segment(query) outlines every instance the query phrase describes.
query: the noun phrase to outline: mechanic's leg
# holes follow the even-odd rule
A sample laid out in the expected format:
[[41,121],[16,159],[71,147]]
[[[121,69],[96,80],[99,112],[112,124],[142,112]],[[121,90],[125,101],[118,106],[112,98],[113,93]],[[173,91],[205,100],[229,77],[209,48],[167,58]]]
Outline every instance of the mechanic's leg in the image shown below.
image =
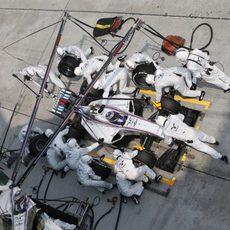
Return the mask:
[[53,149],[48,149],[47,156],[47,160],[51,168],[55,170],[60,170],[64,168],[67,164],[66,160],[62,160],[59,156],[58,157]]
[[223,156],[213,148],[197,139],[197,141],[196,139],[193,143],[189,144],[187,145],[189,145],[195,149],[199,151],[203,152],[209,155],[215,159],[219,159]]
[[91,47],[87,49],[84,53],[85,57],[88,59],[94,52],[94,51],[93,47]]
[[212,144],[216,143],[216,141],[215,137],[207,135],[207,134],[201,131],[198,131],[198,139],[203,142],[211,143]]
[[113,185],[111,183],[101,180],[89,180],[86,182],[84,182],[84,185],[96,187],[101,188],[112,189]]
[[119,84],[120,92],[123,93],[127,93],[129,94],[134,92],[135,90],[135,88],[133,87],[128,87],[128,82],[129,84],[128,77],[129,76],[125,76],[123,75],[119,80]]
[[182,92],[179,88],[178,90],[183,96],[188,97],[195,97],[193,98],[197,97],[200,97],[201,93],[201,91],[199,90],[190,90],[190,89],[186,87]]
[[156,177],[156,173],[152,170],[146,165],[142,165],[144,166],[141,166],[137,168],[134,169],[136,170],[132,170],[129,174],[131,174],[129,178],[129,179],[133,180],[131,179],[136,180],[141,180],[139,179],[143,180],[143,176],[145,175],[151,179],[154,179]]
[[143,182],[141,181],[139,181],[133,184],[131,181],[124,179],[123,179],[122,183],[118,183],[121,181],[120,180],[121,179],[117,180],[117,186],[119,191],[122,195],[126,197],[130,197],[134,195],[140,196],[142,193],[144,189],[143,184]]
[[230,88],[229,84],[221,80],[218,75],[210,73],[212,74],[210,75],[202,75],[202,78],[207,82],[211,84],[215,85],[220,88],[224,90],[226,90]]

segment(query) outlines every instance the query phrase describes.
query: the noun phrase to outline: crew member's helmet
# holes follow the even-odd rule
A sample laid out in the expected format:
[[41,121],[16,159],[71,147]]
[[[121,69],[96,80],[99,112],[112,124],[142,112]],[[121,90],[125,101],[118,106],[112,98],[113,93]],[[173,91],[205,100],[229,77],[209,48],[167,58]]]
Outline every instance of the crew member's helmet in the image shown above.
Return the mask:
[[189,51],[187,49],[183,48],[179,48],[176,52],[175,55],[177,60],[178,60],[184,63],[187,61],[189,55]]

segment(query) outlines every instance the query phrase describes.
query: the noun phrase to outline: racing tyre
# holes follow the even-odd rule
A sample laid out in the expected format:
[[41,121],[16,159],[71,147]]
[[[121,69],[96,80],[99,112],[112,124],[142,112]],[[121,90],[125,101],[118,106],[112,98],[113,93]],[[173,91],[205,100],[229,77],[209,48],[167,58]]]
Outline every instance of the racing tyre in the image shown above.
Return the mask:
[[150,168],[153,168],[157,160],[154,152],[149,150],[141,150],[143,151],[138,151],[138,155],[134,158],[135,160],[142,163],[146,165]]
[[166,97],[162,97],[161,102],[162,110],[164,110],[168,112],[173,114],[177,114],[180,113],[181,109],[181,107],[180,103],[171,98]]
[[81,62],[81,59],[78,59],[74,57],[69,55],[65,55],[61,60],[58,65],[58,71],[65,76],[69,78],[71,78],[75,77],[74,71],[76,67],[78,67]]
[[143,117],[141,116],[143,116],[144,104],[142,101],[138,100],[133,99],[135,100],[132,102],[134,102],[135,114],[135,115]]
[[149,63],[147,64],[143,64],[139,65],[133,70],[132,75],[132,79],[135,85],[142,88],[152,88],[152,86],[146,83],[145,79],[147,76],[147,74],[154,74],[156,70],[156,68],[154,64],[153,63]]
[[104,180],[108,178],[110,176],[111,172],[111,168],[109,168],[106,164],[101,161],[97,159],[92,159],[94,160],[90,163],[90,167],[92,168],[96,175],[100,176],[102,180]]
[[64,137],[66,141],[70,138],[74,138],[78,141],[81,141],[79,140],[83,139],[85,133],[85,129],[82,127],[80,123],[78,123],[76,124],[75,122],[74,126],[70,126],[68,134],[64,136]]
[[29,147],[30,155],[34,157],[36,157],[38,154],[42,149],[45,145],[48,140],[48,137],[44,135],[46,134],[40,134],[42,135],[38,135],[31,138],[29,142]]
[[[87,104],[96,99],[100,99],[102,96],[104,91],[102,89],[100,90],[92,88],[91,89],[87,96],[86,101]],[[86,80],[84,80],[80,88],[80,93],[83,94],[84,94],[88,86],[88,84]]]

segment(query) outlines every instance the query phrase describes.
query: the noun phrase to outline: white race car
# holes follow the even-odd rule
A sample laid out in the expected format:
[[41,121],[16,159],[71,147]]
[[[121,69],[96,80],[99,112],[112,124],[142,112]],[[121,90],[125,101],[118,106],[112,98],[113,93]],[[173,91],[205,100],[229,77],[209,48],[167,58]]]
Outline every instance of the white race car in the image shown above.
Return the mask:
[[91,102],[88,106],[81,106],[76,110],[81,116],[81,124],[92,137],[97,140],[100,138],[104,138],[104,142],[108,144],[114,143],[122,139],[126,135],[132,135],[135,133],[141,133],[156,136],[160,138],[164,138],[161,127],[155,123],[142,117],[135,115],[135,108],[133,100],[129,96],[120,94],[112,97],[111,100],[106,100],[102,99]]

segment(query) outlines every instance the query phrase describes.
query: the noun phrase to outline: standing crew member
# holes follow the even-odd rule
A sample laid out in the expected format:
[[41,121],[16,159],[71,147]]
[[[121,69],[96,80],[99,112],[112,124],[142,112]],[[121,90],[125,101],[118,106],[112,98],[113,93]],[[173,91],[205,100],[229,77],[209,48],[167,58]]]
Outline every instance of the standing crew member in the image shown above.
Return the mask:
[[169,115],[167,118],[162,116],[158,116],[156,120],[155,120],[157,124],[161,126],[163,129],[163,133],[165,137],[165,141],[167,144],[171,144],[173,140],[172,138],[182,141],[187,145],[188,145],[197,150],[205,153],[209,155],[215,159],[220,159],[228,163],[228,158],[225,154],[224,156],[218,152],[213,148],[206,144],[207,143],[218,145],[219,145],[219,143],[213,136],[209,136],[203,132],[194,128],[189,126],[183,122],[184,118],[184,115],[180,114],[176,114],[178,115]]
[[207,82],[216,86],[223,89],[225,94],[230,92],[230,77],[228,76],[217,67],[214,62],[211,62],[208,53],[200,50],[199,49],[195,49],[189,52],[186,48],[181,48],[177,50],[175,55],[178,60],[185,64],[188,69],[192,72],[195,86],[196,86],[197,82],[197,79],[203,79]]
[[163,69],[163,68],[156,70],[155,74],[148,74],[145,80],[147,84],[153,85],[155,86],[156,92],[156,105],[159,105],[160,108],[160,103],[162,95],[164,89],[171,87],[172,87],[184,96],[187,97],[199,97],[199,100],[202,100],[205,94],[205,92],[204,91],[196,90],[189,90],[192,85],[192,83],[188,84],[188,79],[190,78],[186,75],[190,75],[189,70],[188,72],[185,68],[179,67],[173,67],[171,68],[167,68]]

